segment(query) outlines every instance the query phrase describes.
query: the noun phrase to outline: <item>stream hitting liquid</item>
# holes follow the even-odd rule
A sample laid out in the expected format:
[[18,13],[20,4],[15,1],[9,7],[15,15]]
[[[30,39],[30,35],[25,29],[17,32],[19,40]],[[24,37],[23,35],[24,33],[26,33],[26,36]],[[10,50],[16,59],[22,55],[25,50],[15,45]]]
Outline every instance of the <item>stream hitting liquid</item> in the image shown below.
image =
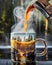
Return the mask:
[[[24,19],[24,32],[28,31],[27,30],[27,27],[29,16],[30,15],[29,12],[37,8],[36,7],[36,6],[31,5],[27,7],[25,12]],[[49,20],[45,19],[45,41],[47,39],[47,35],[48,25],[48,21]],[[48,58],[45,59],[48,60]]]

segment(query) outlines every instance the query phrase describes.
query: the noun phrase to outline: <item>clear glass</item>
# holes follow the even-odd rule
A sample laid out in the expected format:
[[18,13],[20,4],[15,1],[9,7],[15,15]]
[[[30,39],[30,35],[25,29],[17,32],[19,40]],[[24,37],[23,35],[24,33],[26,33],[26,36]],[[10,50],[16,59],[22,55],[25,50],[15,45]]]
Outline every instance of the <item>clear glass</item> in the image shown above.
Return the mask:
[[[37,60],[37,56],[40,57],[42,56],[47,58],[47,54],[46,43],[44,39],[38,38],[36,40],[36,33],[18,33],[15,32],[11,33],[11,40],[10,38],[11,44],[11,56],[12,64],[15,65],[13,64],[17,65],[16,64],[18,65],[18,62],[20,64],[24,64],[25,65],[27,63],[32,63],[36,64],[35,61]],[[36,52],[36,43],[39,41],[44,43],[44,47],[43,51],[39,52]]]

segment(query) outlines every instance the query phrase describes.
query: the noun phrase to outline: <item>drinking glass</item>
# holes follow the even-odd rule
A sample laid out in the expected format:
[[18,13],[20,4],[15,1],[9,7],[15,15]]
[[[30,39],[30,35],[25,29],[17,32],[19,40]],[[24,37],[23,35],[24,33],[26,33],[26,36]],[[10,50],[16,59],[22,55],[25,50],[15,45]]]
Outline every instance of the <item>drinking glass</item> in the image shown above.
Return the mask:
[[[40,38],[37,38],[36,40],[36,33],[17,33],[13,32],[12,34],[11,32],[11,41],[10,39],[11,43],[11,55],[12,65],[19,65],[24,64],[24,65],[28,64],[31,65],[32,64],[33,65],[33,63],[36,64],[35,62],[36,60],[36,56],[42,56],[40,55],[44,56],[47,52],[46,48],[46,44],[45,40],[44,40]],[[38,51],[36,54],[36,50],[35,47],[36,47],[35,43],[39,41],[43,41],[43,42],[45,46],[44,50],[42,52],[38,53]]]

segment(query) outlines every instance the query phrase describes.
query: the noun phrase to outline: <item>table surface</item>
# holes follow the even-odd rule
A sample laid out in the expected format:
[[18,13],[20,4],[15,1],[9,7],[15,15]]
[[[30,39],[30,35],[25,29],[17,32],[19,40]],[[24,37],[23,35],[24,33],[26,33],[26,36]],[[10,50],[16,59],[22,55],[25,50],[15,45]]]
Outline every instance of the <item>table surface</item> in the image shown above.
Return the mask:
[[[11,60],[9,59],[0,59],[0,65],[11,65]],[[52,65],[52,61],[36,61],[36,65]]]

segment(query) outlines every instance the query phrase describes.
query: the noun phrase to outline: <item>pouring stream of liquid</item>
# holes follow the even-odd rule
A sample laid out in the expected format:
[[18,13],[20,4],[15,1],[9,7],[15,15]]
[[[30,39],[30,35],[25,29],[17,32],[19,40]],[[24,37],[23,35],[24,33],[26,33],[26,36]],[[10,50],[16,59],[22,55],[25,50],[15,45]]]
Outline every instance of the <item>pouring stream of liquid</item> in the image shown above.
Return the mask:
[[30,13],[29,15],[29,12],[33,10],[35,10],[33,9],[37,7],[36,6],[30,5],[26,8],[26,10],[24,16],[24,32],[28,31],[27,30],[27,25]]

